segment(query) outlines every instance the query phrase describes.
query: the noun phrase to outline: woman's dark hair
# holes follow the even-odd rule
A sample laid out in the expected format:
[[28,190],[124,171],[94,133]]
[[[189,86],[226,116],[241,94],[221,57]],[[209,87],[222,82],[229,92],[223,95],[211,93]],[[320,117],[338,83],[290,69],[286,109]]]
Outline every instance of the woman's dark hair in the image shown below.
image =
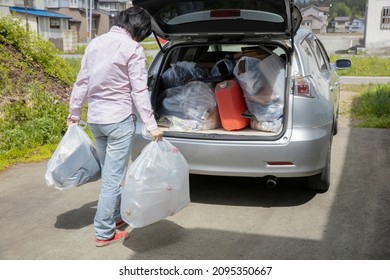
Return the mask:
[[118,26],[125,29],[132,37],[135,41],[140,42],[142,41],[151,34],[151,18],[149,14],[143,8],[139,7],[131,7],[127,9],[120,12],[115,18],[114,25]]

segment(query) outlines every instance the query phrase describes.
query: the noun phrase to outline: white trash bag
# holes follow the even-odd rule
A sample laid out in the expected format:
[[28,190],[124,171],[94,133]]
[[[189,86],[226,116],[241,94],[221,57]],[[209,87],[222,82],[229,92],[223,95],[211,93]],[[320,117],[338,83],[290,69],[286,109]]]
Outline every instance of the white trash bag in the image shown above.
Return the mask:
[[45,175],[46,182],[49,187],[53,187],[58,189],[62,189],[79,186],[86,183],[98,180],[101,176],[100,169],[100,165],[95,147],[89,137],[80,125],[71,124],[49,161],[47,165],[47,169]]
[[121,198],[121,215],[123,220],[133,228],[138,228],[146,226],[156,222],[174,214],[188,205],[190,201],[189,188],[189,170],[187,162],[179,150],[164,139],[161,141],[153,141],[148,144],[134,162],[132,163],[127,172]]

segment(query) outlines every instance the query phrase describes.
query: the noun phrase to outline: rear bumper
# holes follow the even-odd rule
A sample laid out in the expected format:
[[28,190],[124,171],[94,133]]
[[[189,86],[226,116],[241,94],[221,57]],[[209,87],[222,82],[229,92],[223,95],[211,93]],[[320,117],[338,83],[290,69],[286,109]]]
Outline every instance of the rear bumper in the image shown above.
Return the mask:
[[[320,173],[325,165],[327,149],[331,130],[329,124],[322,127],[310,128],[295,128],[294,131],[287,131],[285,136],[276,141],[230,141],[212,140],[165,138],[179,149],[189,164],[190,173],[207,175],[224,176],[261,177],[271,175],[279,177],[300,177],[312,175]],[[141,134],[137,133],[133,151],[133,158],[137,156],[149,141],[143,138]],[[269,162],[292,162],[294,165],[270,165]]]

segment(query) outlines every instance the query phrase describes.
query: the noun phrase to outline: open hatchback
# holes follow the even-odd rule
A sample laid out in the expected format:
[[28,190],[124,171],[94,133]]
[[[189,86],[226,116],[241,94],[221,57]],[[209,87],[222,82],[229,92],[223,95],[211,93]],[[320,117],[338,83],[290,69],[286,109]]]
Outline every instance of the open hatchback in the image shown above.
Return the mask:
[[[167,41],[155,57],[149,69],[149,86],[152,103],[159,126],[164,130],[164,137],[180,149],[188,162],[192,174],[263,177],[307,177],[310,188],[322,191],[327,190],[329,183],[328,177],[331,139],[334,132],[338,105],[338,77],[321,43],[312,33],[298,30],[302,19],[300,12],[291,0],[211,1],[134,0],[133,5],[145,8],[152,17],[152,24],[154,35]],[[139,124],[133,154],[134,159],[150,139],[143,126]]]

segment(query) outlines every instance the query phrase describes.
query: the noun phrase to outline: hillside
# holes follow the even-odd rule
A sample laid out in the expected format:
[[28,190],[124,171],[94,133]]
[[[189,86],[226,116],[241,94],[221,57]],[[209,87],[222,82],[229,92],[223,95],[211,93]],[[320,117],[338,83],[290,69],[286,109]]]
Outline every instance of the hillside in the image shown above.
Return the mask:
[[61,102],[68,102],[71,86],[60,79],[49,75],[45,72],[42,66],[34,62],[26,62],[22,54],[13,46],[4,44],[0,41],[0,51],[2,55],[0,57],[0,82],[2,86],[0,97],[0,108],[4,108],[5,105],[20,100],[25,100],[27,103],[30,97],[31,97],[29,93],[31,84],[35,84],[38,85],[52,96],[53,100],[57,100]]
[[53,44],[40,38],[37,34],[26,32],[20,23],[10,18],[0,18],[0,142],[0,162],[12,158],[18,157],[35,148],[48,144],[57,144],[66,130],[66,123],[67,109],[71,88],[76,75],[70,66],[59,56],[59,52]]

